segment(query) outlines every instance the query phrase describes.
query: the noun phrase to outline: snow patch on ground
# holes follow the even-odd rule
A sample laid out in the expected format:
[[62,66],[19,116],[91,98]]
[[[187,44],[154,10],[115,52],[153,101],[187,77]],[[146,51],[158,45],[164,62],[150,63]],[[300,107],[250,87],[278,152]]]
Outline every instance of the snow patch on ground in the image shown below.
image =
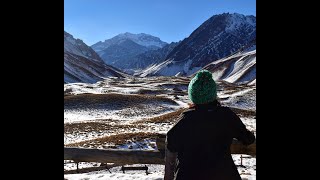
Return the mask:
[[[125,180],[134,180],[132,179],[139,180],[163,180],[164,172],[164,165],[147,165],[148,169],[148,173],[151,173],[147,175],[146,175],[145,171],[125,171],[125,173],[121,172],[121,167],[115,167],[110,169],[111,173],[107,170],[105,170],[94,172],[79,174],[72,174],[64,175],[64,179],[65,178],[69,180],[120,180],[118,179]],[[143,165],[133,165],[136,166],[145,166]]]
[[169,104],[165,102],[158,102],[145,104],[141,104],[137,107],[133,107],[111,108],[114,102],[107,102],[106,106],[101,105],[105,107],[100,107],[101,104],[97,105],[97,108],[90,108],[68,109],[64,108],[64,122],[66,123],[91,120],[102,119],[125,120],[134,120],[146,118],[150,118],[158,116],[159,114],[163,114],[175,111],[181,107],[177,105]]
[[[121,170],[121,167],[115,167],[108,169],[111,171],[105,170],[97,171],[88,173],[78,174],[68,174],[63,176],[68,180],[119,180],[117,179],[126,180],[138,179],[141,180],[164,180],[164,171],[165,165],[153,165],[147,164],[148,170],[150,174],[146,175],[145,171],[126,171],[124,174]],[[240,155],[232,155],[236,165],[238,166],[238,171],[242,179],[255,180],[256,178],[256,158],[252,158],[252,157],[247,155],[243,155],[243,157],[251,157],[249,158],[242,158],[242,164],[244,167],[240,166],[241,162]],[[79,164],[79,168],[89,167],[89,165],[83,164]],[[146,166],[139,163],[139,165],[130,165],[135,167],[140,166]],[[74,163],[72,169],[77,168]],[[128,164],[124,166],[129,166]],[[91,163],[91,165],[95,163]],[[98,166],[99,164],[95,165]]]

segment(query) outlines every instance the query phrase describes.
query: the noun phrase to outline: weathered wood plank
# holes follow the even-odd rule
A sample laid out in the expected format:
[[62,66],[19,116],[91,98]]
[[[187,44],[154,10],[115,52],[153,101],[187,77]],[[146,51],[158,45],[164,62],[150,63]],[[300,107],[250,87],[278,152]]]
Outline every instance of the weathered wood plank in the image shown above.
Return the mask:
[[[128,150],[106,149],[96,149],[80,148],[64,147],[64,160],[73,160],[76,162],[97,162],[106,163],[129,164],[164,164],[164,155],[163,151],[165,138],[162,137],[157,140],[157,144],[161,146],[158,147],[159,151],[145,150]],[[256,156],[256,142],[248,146],[245,146],[238,141],[234,140],[231,146],[231,154],[246,154]]]
[[73,160],[76,162],[96,162],[107,163],[130,164],[162,164],[165,162],[164,161],[163,157],[159,151],[134,150],[127,150],[105,149],[97,149],[81,148],[77,148],[65,147],[64,150],[64,159],[67,160]]
[[230,149],[232,154],[246,154],[254,156],[256,155],[256,141],[252,144],[248,146],[243,145],[242,143],[235,139],[234,139],[232,144],[231,145]]

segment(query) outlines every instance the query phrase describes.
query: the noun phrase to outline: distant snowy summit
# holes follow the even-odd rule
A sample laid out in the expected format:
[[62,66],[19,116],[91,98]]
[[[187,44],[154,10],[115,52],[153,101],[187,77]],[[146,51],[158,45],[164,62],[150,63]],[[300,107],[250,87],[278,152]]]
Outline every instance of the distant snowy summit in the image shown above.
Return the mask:
[[106,64],[108,64],[118,68],[122,70],[131,69],[135,69],[130,65],[135,62],[132,61],[135,57],[148,51],[155,50],[159,49],[167,45],[168,43],[162,41],[157,37],[143,33],[138,34],[134,34],[126,32],[118,35],[110,39],[108,39],[103,42],[101,41],[97,43],[92,45],[92,49],[96,51]]
[[113,45],[121,44],[122,43],[127,40],[130,40],[142,46],[152,48],[161,48],[167,44],[169,44],[168,43],[161,41],[160,38],[147,34],[143,33],[135,34],[127,32],[118,35],[110,39],[105,40],[104,42],[100,41],[92,45],[91,47],[97,52],[103,51],[105,49]]
[[64,32],[64,83],[84,82],[91,83],[101,80],[104,77],[112,76],[115,77],[123,77],[124,75],[123,73],[110,66],[106,65],[103,61],[93,49],[86,45],[83,41],[79,39],[75,39],[70,33]]

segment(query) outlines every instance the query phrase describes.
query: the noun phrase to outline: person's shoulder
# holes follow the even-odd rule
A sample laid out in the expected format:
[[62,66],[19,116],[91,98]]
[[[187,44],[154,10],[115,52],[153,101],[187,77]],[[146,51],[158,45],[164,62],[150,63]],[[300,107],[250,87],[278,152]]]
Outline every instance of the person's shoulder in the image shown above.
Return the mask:
[[234,116],[236,116],[236,114],[232,109],[232,108],[225,106],[220,106],[219,109],[222,113],[223,111],[223,114]]
[[182,111],[179,116],[178,119],[177,123],[175,124],[181,124],[186,123],[187,120],[190,119],[190,118],[195,111],[194,109],[187,109],[183,111]]
[[199,115],[199,111],[194,108],[190,108],[185,110],[180,114],[180,121],[186,123],[191,123],[195,117],[197,117]]
[[183,111],[182,111],[179,116],[176,123],[174,124],[173,129],[176,128],[178,128],[182,126],[189,121],[187,120],[191,118],[188,117],[192,116],[192,115],[195,111],[195,109],[187,109]]
[[190,108],[185,110],[181,113],[183,116],[188,116],[193,114],[193,112],[194,114],[196,110],[194,108]]
[[224,106],[220,106],[219,108],[221,111],[228,112],[233,112],[230,107]]

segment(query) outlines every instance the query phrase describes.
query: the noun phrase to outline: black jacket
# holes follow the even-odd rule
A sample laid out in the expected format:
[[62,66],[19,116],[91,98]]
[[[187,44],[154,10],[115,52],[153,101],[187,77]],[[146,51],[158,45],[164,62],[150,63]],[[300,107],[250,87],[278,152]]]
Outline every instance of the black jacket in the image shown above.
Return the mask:
[[178,153],[177,160],[177,165],[175,179],[178,180],[230,180],[241,180],[241,178],[234,163],[231,155],[230,148],[233,138],[235,138],[242,142],[243,144],[248,145],[254,142],[255,138],[251,132],[247,130],[245,126],[237,115],[227,107],[223,107],[211,105],[203,105],[183,112],[180,116],[180,120],[167,134],[166,146],[169,151]]

